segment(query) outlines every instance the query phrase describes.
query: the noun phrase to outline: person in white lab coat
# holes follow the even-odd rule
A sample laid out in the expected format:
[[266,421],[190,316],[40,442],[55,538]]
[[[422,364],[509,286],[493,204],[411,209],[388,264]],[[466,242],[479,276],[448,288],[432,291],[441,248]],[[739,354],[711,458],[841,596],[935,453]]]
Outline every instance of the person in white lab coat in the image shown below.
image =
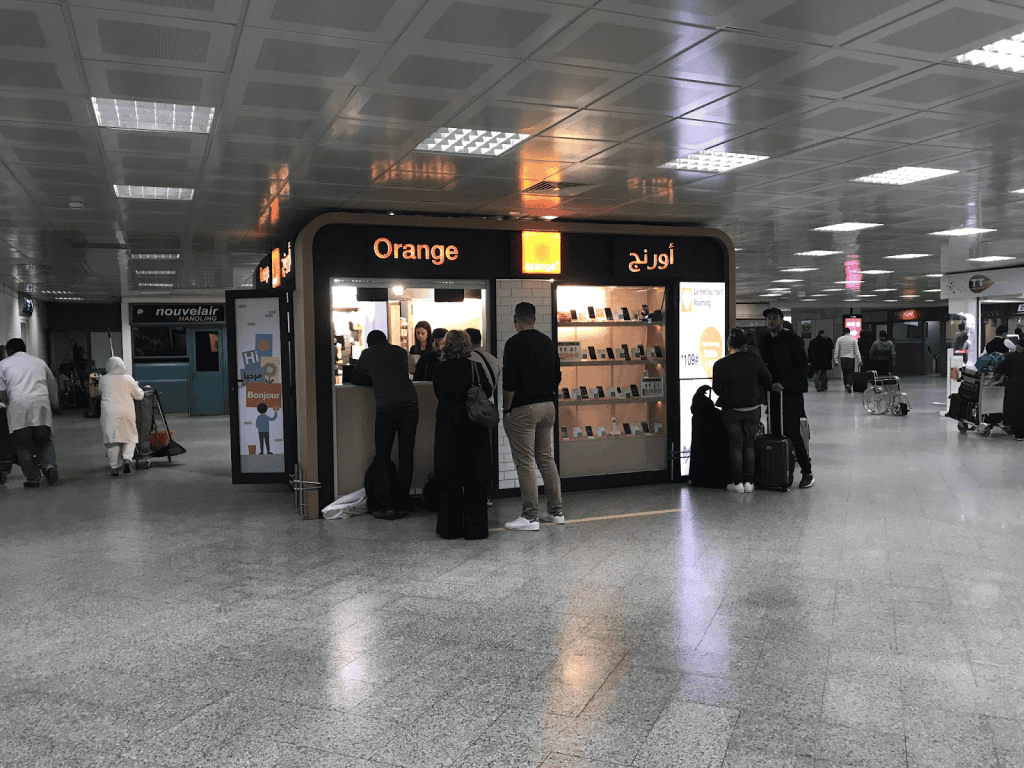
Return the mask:
[[52,373],[43,360],[27,354],[25,342],[20,338],[11,338],[6,345],[7,357],[0,362],[0,394],[9,404],[7,409],[8,427],[17,452],[18,460],[26,479],[24,486],[28,488],[39,488],[42,473],[50,485],[55,485],[59,479],[55,451],[52,441],[52,409],[59,406],[57,383]]
[[133,400],[142,400],[144,395],[136,380],[128,374],[123,360],[118,357],[110,357],[105,364],[106,374],[99,378],[98,387],[101,399],[101,411],[100,420],[109,463],[111,476],[119,476],[122,465],[126,474],[131,472],[131,462],[139,438],[136,423],[136,412]]

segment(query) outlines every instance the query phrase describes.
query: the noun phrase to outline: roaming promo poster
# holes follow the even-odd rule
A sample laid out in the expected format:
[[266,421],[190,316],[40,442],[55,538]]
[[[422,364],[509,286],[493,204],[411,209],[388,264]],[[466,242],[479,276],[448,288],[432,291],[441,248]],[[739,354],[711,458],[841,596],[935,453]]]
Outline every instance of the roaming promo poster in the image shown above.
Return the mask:
[[691,442],[691,400],[701,385],[711,385],[713,364],[725,354],[726,323],[726,301],[725,284],[718,282],[680,282],[679,346],[680,409],[681,475],[689,475],[689,453]]
[[281,352],[281,322],[278,297],[254,297],[236,301],[236,341],[238,378],[239,443],[241,450],[241,472],[247,474],[280,473],[285,471],[285,454]]

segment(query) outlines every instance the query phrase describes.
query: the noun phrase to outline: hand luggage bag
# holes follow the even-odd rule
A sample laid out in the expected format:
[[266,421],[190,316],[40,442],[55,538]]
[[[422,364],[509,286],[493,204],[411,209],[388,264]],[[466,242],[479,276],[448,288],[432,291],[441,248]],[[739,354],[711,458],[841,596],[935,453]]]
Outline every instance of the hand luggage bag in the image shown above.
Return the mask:
[[792,487],[795,461],[792,441],[782,434],[782,394],[769,391],[769,433],[755,439],[755,485],[761,489],[787,491]]
[[854,392],[861,393],[865,392],[871,379],[873,372],[864,370],[852,373],[852,389]]

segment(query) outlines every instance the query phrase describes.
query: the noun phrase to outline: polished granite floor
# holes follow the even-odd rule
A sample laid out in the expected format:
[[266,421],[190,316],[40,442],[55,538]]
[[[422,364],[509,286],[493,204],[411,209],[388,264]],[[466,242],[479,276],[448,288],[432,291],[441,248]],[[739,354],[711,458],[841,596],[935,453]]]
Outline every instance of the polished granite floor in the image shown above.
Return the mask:
[[[402,520],[301,521],[288,490],[230,485],[226,418],[174,419],[177,439],[190,451],[173,462],[114,479],[106,474],[98,423],[67,414],[57,422],[61,485],[27,492],[17,471],[0,494],[0,766],[279,766],[373,768],[426,766],[584,768],[687,766],[913,766],[1024,766],[1024,579],[1021,488],[1024,447],[1005,435],[959,435],[952,421],[938,417],[941,379],[904,379],[915,409],[905,418],[869,415],[840,388],[807,396],[817,486],[805,491],[740,495],[670,485],[566,495],[568,525],[531,532],[495,531],[486,542],[440,541],[424,512]],[[517,501],[505,498],[493,506],[493,528],[517,514]]]

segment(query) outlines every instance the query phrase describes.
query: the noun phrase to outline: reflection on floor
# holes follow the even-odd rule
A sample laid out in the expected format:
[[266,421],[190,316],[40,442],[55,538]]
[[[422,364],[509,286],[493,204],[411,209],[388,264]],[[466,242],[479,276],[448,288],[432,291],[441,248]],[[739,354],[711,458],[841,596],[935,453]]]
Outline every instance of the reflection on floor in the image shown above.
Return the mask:
[[[872,416],[839,387],[807,395],[816,486],[808,491],[740,495],[674,486],[569,494],[566,517],[594,521],[525,532],[498,532],[483,542],[438,541],[426,514],[391,522],[362,517],[331,522],[298,520],[288,490],[229,485],[225,419],[175,419],[176,438],[190,453],[126,477],[108,477],[97,423],[66,415],[57,425],[61,486],[25,491],[17,472],[0,491],[0,740],[4,764],[20,766],[505,766],[575,768],[690,766],[1024,766],[1024,659],[1021,470],[1024,448],[1005,435],[958,434],[952,421],[938,417],[942,381],[904,379],[914,409],[908,417]],[[492,526],[517,515],[516,500],[497,501]],[[679,511],[601,520],[623,512]]]

